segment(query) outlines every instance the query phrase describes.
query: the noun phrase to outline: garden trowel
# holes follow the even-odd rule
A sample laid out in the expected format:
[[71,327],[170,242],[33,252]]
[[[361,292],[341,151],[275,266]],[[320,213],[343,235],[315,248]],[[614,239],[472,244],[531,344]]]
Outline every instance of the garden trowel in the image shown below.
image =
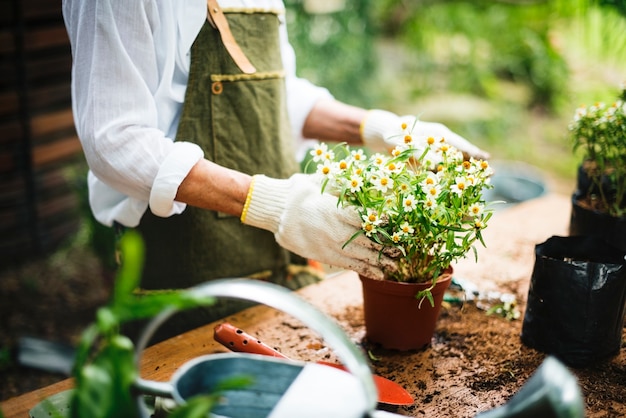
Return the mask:
[[[216,326],[214,330],[214,339],[232,351],[264,355],[286,359],[287,357],[278,351],[257,339],[249,334],[229,323],[223,323]],[[412,396],[401,386],[397,383],[378,375],[373,375],[378,392],[378,399],[379,403],[390,405],[410,405],[414,402]],[[329,362],[319,361],[316,363],[348,371],[344,366]]]

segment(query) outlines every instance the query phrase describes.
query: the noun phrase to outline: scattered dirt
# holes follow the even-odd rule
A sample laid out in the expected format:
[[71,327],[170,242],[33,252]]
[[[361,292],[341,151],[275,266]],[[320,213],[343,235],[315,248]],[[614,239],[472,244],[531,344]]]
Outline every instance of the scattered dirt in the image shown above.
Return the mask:
[[[462,263],[455,268],[455,276],[471,281],[483,289],[510,293],[515,296],[521,316],[515,320],[508,320],[498,315],[489,315],[474,303],[448,303],[443,308],[432,345],[426,349],[402,354],[388,351],[366,342],[361,305],[353,303],[338,305],[336,295],[323,302],[329,305],[324,309],[349,331],[350,337],[372,355],[374,371],[410,389],[415,399],[415,405],[390,410],[401,415],[420,417],[473,417],[476,413],[502,405],[518,391],[544,360],[545,355],[523,345],[519,340],[530,275],[533,267],[533,246],[552,235],[564,234],[568,215],[569,196],[548,196],[536,204],[521,204],[496,215],[493,220],[497,230],[486,236],[488,248],[479,250],[479,264]],[[49,258],[0,271],[0,347],[6,355],[20,335],[30,335],[75,344],[80,333],[93,318],[94,310],[107,300],[111,281],[89,249],[77,242]],[[589,368],[573,370],[585,398],[587,418],[626,416],[626,344],[615,358]],[[321,342],[312,339],[296,322],[286,321],[281,326],[256,335],[278,347],[290,357],[311,360],[335,358]],[[22,368],[10,360],[0,361],[0,399],[4,400],[60,380],[65,377]],[[272,333],[282,333],[283,338],[272,339]]]
[[[422,359],[417,364],[428,369],[427,374],[422,370],[414,372],[414,376],[420,376],[423,390],[416,394],[417,401],[415,406],[400,410],[410,416],[473,417],[473,412],[461,415],[457,412],[474,402],[476,406],[474,411],[489,409],[484,406],[490,404],[494,408],[506,402],[518,391],[545,359],[545,355],[525,346],[520,343],[521,320],[511,321],[492,315],[487,315],[473,304],[451,306],[443,311],[436,336],[428,355],[421,353],[412,354],[402,361],[386,362],[376,371],[401,383],[407,379],[406,366],[416,364],[415,359]],[[626,352],[622,349],[621,357],[586,370],[571,370],[578,379],[587,407],[587,417],[617,417],[626,416]],[[450,385],[466,382],[456,390],[450,390]],[[384,352],[376,353],[385,359]]]

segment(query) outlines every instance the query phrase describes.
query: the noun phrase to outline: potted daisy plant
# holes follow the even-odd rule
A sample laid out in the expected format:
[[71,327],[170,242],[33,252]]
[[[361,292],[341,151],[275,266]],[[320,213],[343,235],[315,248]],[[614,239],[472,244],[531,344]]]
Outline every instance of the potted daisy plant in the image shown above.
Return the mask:
[[[362,234],[381,245],[381,251],[395,258],[397,270],[387,272],[384,281],[361,277],[363,287],[365,319],[368,339],[389,348],[404,350],[420,348],[430,343],[444,293],[451,281],[453,263],[473,251],[476,258],[475,243],[484,244],[482,233],[493,213],[482,194],[484,189],[490,187],[491,168],[486,160],[464,159],[462,152],[449,145],[443,137],[426,137],[414,130],[415,122],[404,122],[390,135],[389,140],[400,144],[387,155],[379,153],[367,156],[363,150],[340,144],[330,147],[322,142],[311,153],[321,180],[321,192],[336,195],[341,206],[354,208],[361,217],[362,226],[348,242]],[[422,320],[416,320],[413,315],[427,316]]]
[[617,98],[612,104],[598,102],[590,106],[580,106],[576,111],[572,121],[568,127],[574,151],[582,151],[582,161],[577,172],[577,186],[572,198],[572,212],[570,224],[570,235],[597,236],[626,251],[626,83]]

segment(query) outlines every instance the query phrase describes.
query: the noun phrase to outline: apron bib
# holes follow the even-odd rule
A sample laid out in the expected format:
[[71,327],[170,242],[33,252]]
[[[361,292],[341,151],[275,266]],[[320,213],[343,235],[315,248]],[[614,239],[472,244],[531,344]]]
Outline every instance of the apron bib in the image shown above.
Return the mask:
[[[222,42],[219,31],[207,20],[192,46],[190,71],[184,106],[177,133],[177,139],[196,143],[203,148],[206,158],[220,165],[250,174],[260,173],[276,178],[287,178],[298,170],[286,107],[286,95],[278,32],[280,22],[276,12],[253,9],[223,9],[233,36],[256,70],[250,74],[243,73],[236,64]],[[162,219],[147,211],[138,228],[144,238],[146,249],[146,259],[142,283],[143,289],[168,289],[189,287],[211,279],[234,277],[251,277],[274,282],[295,289],[319,280],[320,276],[305,268],[306,260],[293,255],[279,246],[270,232],[242,224],[239,218],[190,206],[181,214]],[[231,301],[207,308],[213,313],[202,322],[217,319],[248,306],[238,302]],[[290,274],[294,260],[299,274]]]

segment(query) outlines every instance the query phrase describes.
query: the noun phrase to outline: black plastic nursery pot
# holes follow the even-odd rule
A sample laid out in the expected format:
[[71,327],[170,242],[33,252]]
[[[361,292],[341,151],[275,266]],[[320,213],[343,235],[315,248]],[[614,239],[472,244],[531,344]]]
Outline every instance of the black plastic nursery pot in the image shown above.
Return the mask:
[[580,191],[572,194],[572,208],[569,229],[569,235],[574,236],[594,236],[602,239],[611,245],[623,251],[626,251],[626,217],[617,217],[609,215],[605,213],[592,210],[579,203],[583,196]]
[[535,247],[535,262],[528,294],[528,300],[520,338],[524,344],[547,354],[553,355],[571,367],[586,367],[610,358],[620,352],[626,304],[626,252],[610,245],[600,238],[576,236],[564,237],[554,236]]

